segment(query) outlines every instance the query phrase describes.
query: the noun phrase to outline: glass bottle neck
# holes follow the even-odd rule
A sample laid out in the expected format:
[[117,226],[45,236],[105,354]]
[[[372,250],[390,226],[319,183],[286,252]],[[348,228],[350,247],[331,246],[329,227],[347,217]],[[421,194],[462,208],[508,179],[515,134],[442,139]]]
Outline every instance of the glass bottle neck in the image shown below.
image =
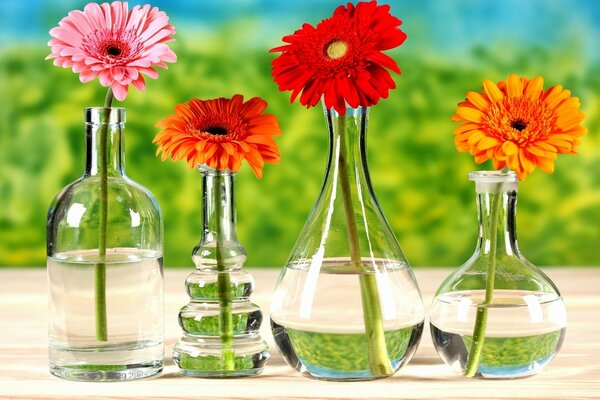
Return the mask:
[[377,268],[383,259],[393,262],[405,262],[405,258],[380,208],[372,188],[367,165],[366,143],[368,108],[362,107],[355,109],[347,109],[345,114],[341,115],[334,110],[325,108],[324,113],[328,128],[329,142],[329,153],[325,178],[317,201],[291,254],[289,262],[297,262],[303,265],[310,259],[310,267],[320,268],[320,260],[328,259],[335,263],[347,262],[358,268]]
[[85,108],[85,115],[86,139],[85,143],[86,153],[85,176],[91,177],[105,174],[108,176],[125,176],[124,160],[123,133],[125,121],[125,108],[107,108],[97,107],[95,108]]
[[518,188],[518,181],[510,175],[509,180],[491,182],[475,178],[477,197],[479,229],[479,236],[477,246],[478,254],[489,254],[494,251],[498,254],[504,254],[510,256],[514,256],[519,255],[516,233],[516,208]]
[[211,169],[205,166],[199,166],[202,177],[202,194],[203,202],[202,207],[203,223],[202,236],[200,241],[193,251],[192,257],[197,269],[206,270],[235,270],[241,268],[246,258],[245,250],[237,240],[234,188],[234,174],[229,171],[223,171]]
[[[335,110],[325,108],[324,112],[329,130],[330,150],[328,162],[326,182],[330,180],[337,181],[337,175],[341,173],[347,174],[352,187],[356,192],[353,197],[373,196],[368,169],[366,150],[366,135],[369,109],[365,107],[348,108],[345,115],[341,115]],[[368,188],[365,193],[361,188]]]
[[234,190],[234,174],[229,171],[220,171],[201,167],[200,171],[202,175],[203,207],[203,225],[202,242],[225,241],[236,241],[236,220]]

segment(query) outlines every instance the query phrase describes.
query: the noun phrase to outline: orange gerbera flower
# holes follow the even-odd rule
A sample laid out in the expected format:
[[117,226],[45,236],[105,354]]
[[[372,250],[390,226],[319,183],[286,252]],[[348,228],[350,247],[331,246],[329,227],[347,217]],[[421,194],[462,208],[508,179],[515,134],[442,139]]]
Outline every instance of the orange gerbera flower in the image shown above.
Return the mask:
[[543,77],[528,79],[511,74],[508,79],[497,84],[489,80],[484,80],[482,93],[468,92],[466,100],[458,104],[458,110],[451,120],[462,123],[455,131],[455,144],[458,150],[472,154],[478,164],[492,158],[495,169],[507,167],[516,172],[521,181],[538,166],[547,173],[553,173],[556,154],[575,154],[579,139],[588,130],[580,124],[585,116],[579,109],[580,103],[578,97],[571,97],[571,92],[558,85],[543,91]]
[[211,168],[222,170],[238,171],[243,160],[247,161],[257,177],[261,179],[264,163],[278,163],[280,159],[280,152],[273,137],[282,134],[275,115],[261,113],[267,108],[267,103],[256,96],[245,102],[242,95],[236,94],[232,99],[222,98],[210,100],[193,99],[187,102],[176,106],[174,113],[156,124],[164,129],[157,134],[153,141],[158,144],[157,156],[162,151],[162,161],[169,155],[173,161],[185,160],[191,169],[204,164]]

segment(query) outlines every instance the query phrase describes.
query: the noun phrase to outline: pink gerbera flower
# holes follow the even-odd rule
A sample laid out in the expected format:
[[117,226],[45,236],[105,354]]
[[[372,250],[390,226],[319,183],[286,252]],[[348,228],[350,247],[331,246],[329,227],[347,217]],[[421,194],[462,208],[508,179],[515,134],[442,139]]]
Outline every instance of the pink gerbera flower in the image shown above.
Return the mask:
[[90,3],[86,5],[83,11],[73,11],[60,21],[59,26],[52,29],[49,34],[54,38],[48,42],[52,52],[46,59],[54,59],[54,64],[66,68],[72,68],[75,73],[79,73],[81,82],[86,83],[98,77],[102,86],[111,87],[116,99],[123,100],[127,97],[128,85],[132,85],[141,91],[145,91],[145,81],[142,74],[154,79],[158,77],[158,73],[153,67],[167,68],[166,62],[176,62],[176,55],[165,43],[173,41],[174,27],[168,23],[168,16],[157,8],[146,5],[142,7],[138,5],[129,10],[127,2],[116,1],[111,4],[107,3],[100,4]]

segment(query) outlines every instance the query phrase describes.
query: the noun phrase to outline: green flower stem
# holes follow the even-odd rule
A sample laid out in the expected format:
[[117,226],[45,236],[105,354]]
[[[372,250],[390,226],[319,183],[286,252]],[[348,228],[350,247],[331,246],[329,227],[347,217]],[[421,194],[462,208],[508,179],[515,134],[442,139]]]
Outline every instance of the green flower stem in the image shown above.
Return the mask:
[[[232,372],[235,368],[235,356],[233,348],[233,331],[232,300],[231,285],[229,272],[225,270],[225,266],[223,260],[221,245],[221,234],[220,229],[216,233],[216,250],[217,272],[217,288],[219,303],[219,325],[222,350],[222,369]],[[222,184],[222,176],[218,170],[215,179],[216,190],[214,192],[215,215],[217,222],[217,227],[220,228],[222,196],[221,192]]]
[[488,258],[486,285],[484,301],[478,308],[474,327],[473,336],[465,369],[465,377],[473,377],[477,372],[485,340],[485,334],[489,309],[487,306],[491,305],[493,300],[496,263],[498,220],[502,197],[503,189],[499,187],[492,200],[489,220],[489,224],[484,224],[484,229],[489,225],[490,248]]
[[370,371],[376,376],[388,376],[393,374],[387,352],[381,308],[375,274],[362,273],[364,269],[360,252],[356,219],[352,202],[351,186],[348,167],[346,158],[347,152],[345,127],[346,123],[345,116],[339,118],[338,131],[340,142],[340,154],[338,162],[339,168],[339,177],[342,190],[342,196],[346,218],[351,260],[354,267],[360,272],[359,276],[367,346]]
[[111,108],[114,97],[111,87],[109,87],[105,100],[102,121],[100,128],[99,169],[100,175],[100,206],[99,239],[98,250],[100,263],[96,264],[95,273],[95,303],[96,325],[96,337],[98,341],[108,341],[106,302],[106,255],[107,223],[108,199],[108,176],[107,172],[108,164],[107,154],[108,146],[108,128]]

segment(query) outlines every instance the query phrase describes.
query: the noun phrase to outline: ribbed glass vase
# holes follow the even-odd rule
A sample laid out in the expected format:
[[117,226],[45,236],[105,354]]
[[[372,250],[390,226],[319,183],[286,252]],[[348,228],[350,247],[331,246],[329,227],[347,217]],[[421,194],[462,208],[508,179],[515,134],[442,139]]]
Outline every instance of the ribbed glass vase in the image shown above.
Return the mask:
[[179,322],[184,332],[174,349],[173,358],[183,375],[211,378],[222,378],[248,376],[260,373],[269,357],[268,346],[259,333],[262,320],[262,312],[258,306],[249,301],[254,285],[253,277],[242,269],[246,256],[245,250],[237,240],[234,187],[234,174],[229,171],[214,170],[201,165],[203,223],[202,238],[194,249],[192,258],[197,269],[187,277],[185,285],[191,300],[179,313]]

